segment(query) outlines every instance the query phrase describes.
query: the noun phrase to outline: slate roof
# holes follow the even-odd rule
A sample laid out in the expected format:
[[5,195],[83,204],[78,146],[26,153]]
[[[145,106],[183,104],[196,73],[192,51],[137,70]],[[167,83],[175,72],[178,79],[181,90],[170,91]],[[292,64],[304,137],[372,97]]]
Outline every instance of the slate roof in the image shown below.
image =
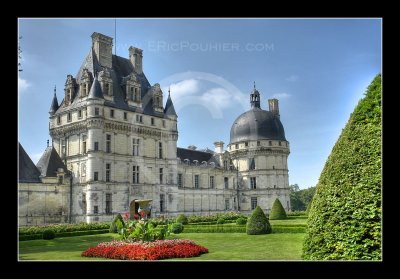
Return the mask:
[[38,170],[39,170],[42,176],[49,177],[56,177],[58,168],[63,168],[64,172],[66,173],[68,172],[67,168],[53,146],[48,146],[50,147],[47,147],[42,156],[38,162],[36,166]]
[[[140,73],[135,72],[129,59],[114,55],[112,55],[112,63],[111,76],[113,83],[113,101],[105,100],[104,105],[110,107],[121,109],[134,112],[138,109],[131,107],[125,102],[125,93],[122,87],[122,79],[133,73],[141,85],[141,93],[143,112],[145,114],[154,116],[163,117],[163,113],[154,111],[150,90],[151,86],[144,73]],[[91,48],[88,54],[85,58],[75,78],[78,85],[80,84],[81,77],[86,67],[92,76],[92,80],[95,80],[94,75],[103,70],[103,67],[98,62],[96,56]],[[70,105],[66,107],[63,106],[64,100],[61,101],[60,106],[56,113],[64,112],[85,105],[86,99],[79,98],[79,86],[77,86],[74,99]],[[100,87],[100,91],[95,92],[102,93]]]
[[249,140],[267,139],[276,140],[285,140],[285,134],[283,126],[280,120],[276,115],[269,111],[266,111],[256,107],[255,107],[250,110],[240,115],[234,122],[231,128],[230,135],[230,143]]
[[87,99],[92,99],[96,98],[100,99],[104,99],[101,88],[100,84],[96,75],[93,82],[89,93]]
[[18,179],[21,184],[22,182],[29,183],[40,183],[41,179],[39,178],[40,174],[40,172],[36,167],[32,160],[31,159],[25,151],[20,143],[19,144],[18,165],[19,169],[18,174]]
[[58,110],[59,106],[58,107],[58,102],[56,94],[56,92],[54,92],[54,95],[50,109],[50,113],[54,113]]
[[164,111],[165,115],[170,116],[175,116],[177,117],[176,111],[175,111],[174,107],[170,94],[168,94],[168,97]]
[[197,160],[199,165],[204,161],[208,162],[206,163],[213,162],[218,166],[217,162],[214,158],[214,154],[212,153],[195,150],[188,149],[184,148],[179,148],[178,146],[177,151],[177,157],[181,159],[182,163],[185,159],[189,159],[191,164],[195,160]]

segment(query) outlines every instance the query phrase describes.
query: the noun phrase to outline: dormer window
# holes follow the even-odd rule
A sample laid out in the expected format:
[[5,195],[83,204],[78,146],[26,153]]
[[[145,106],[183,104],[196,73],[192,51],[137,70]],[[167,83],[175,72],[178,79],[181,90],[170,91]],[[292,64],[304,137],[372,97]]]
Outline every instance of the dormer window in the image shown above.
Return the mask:
[[105,85],[105,94],[108,95],[109,95],[109,90],[110,86],[107,82]]

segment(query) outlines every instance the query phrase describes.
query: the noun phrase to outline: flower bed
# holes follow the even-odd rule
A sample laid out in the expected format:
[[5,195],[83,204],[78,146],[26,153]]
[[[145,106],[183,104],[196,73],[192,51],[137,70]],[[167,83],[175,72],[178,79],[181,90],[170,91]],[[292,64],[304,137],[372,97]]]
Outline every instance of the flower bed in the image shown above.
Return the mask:
[[90,247],[81,254],[81,256],[90,257],[99,257],[122,260],[158,260],[170,258],[184,258],[195,257],[208,252],[207,248],[200,246],[189,240],[183,240],[180,239],[176,240],[159,240],[151,242],[130,242],[120,241],[104,242],[95,247]]

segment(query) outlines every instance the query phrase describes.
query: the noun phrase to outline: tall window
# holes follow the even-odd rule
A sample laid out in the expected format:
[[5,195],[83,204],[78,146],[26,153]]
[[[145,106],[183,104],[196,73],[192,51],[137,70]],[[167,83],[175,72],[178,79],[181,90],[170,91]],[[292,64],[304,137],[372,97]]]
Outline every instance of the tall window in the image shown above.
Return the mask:
[[98,214],[98,206],[94,206],[94,214]]
[[260,141],[257,141],[257,146],[260,146],[261,145]]
[[235,149],[239,149],[239,144],[235,144]]
[[160,168],[159,170],[159,174],[160,184],[164,183],[163,182],[163,168]]
[[63,175],[59,175],[58,178],[58,184],[63,184],[63,177],[64,179]]
[[245,147],[248,147],[248,142],[245,142]]
[[256,177],[251,177],[250,180],[250,188],[252,189],[256,189]]
[[183,186],[182,179],[182,174],[178,174],[178,180],[177,178],[178,186],[178,187],[182,187]]
[[68,113],[67,116],[67,121],[70,122],[72,118],[71,117],[71,113]]
[[154,125],[155,123],[154,118],[151,118],[151,125]]
[[256,168],[255,163],[255,159],[254,158],[250,158],[249,161],[249,170],[255,170]]
[[133,166],[133,182],[131,183],[135,184],[138,184],[139,182],[139,166]]
[[106,196],[106,204],[105,213],[107,214],[111,214],[112,212],[112,195],[111,193],[107,193]]
[[82,137],[82,153],[85,154],[86,154],[87,150],[87,144],[86,139],[87,141],[87,137],[88,136],[84,135]]
[[251,197],[251,210],[254,210],[257,206],[257,197]]
[[160,194],[160,213],[164,212],[165,208],[165,196],[164,194]]
[[228,170],[228,164],[227,160],[224,160],[223,163],[224,169],[227,170]]
[[98,116],[99,114],[99,108],[97,107],[95,107],[95,116]]
[[124,112],[124,120],[127,120],[127,112]]
[[60,125],[61,123],[61,116],[57,116],[57,124]]
[[111,135],[107,134],[106,137],[106,152],[109,153],[111,152]]
[[114,118],[114,111],[112,108],[110,111],[110,117],[113,118]]
[[225,199],[225,210],[229,210],[230,208],[230,203],[229,199]]
[[197,190],[199,187],[199,175],[195,175],[194,180],[194,184],[196,185],[194,185]]
[[164,157],[162,156],[163,154],[162,142],[159,142],[159,158],[161,159]]
[[94,181],[98,181],[98,172],[94,172]]
[[129,99],[133,101],[134,97],[134,87],[130,87],[130,90]]
[[139,156],[139,149],[140,139],[134,139],[132,140],[133,148],[132,155],[135,156]]
[[224,183],[225,189],[228,189],[229,188],[228,177],[224,177]]
[[269,141],[269,146],[272,146],[272,141]]
[[109,95],[109,86],[110,88],[109,83],[105,83],[105,94],[108,95]]
[[61,152],[62,156],[65,156],[66,154],[66,148],[65,141],[63,138],[61,141]]
[[106,182],[110,182],[111,166],[110,162],[109,164],[108,162],[106,165]]
[[99,143],[98,142],[94,142],[94,150],[97,151],[99,150]]
[[136,115],[136,122],[141,123],[143,122],[142,116],[140,115]]
[[210,176],[210,188],[213,189],[214,187],[214,176]]
[[82,196],[82,213],[85,214],[87,213],[87,209],[86,198],[86,193],[83,193]]
[[280,140],[279,142],[279,146],[283,145],[282,144]]
[[78,118],[82,118],[82,110],[78,110]]

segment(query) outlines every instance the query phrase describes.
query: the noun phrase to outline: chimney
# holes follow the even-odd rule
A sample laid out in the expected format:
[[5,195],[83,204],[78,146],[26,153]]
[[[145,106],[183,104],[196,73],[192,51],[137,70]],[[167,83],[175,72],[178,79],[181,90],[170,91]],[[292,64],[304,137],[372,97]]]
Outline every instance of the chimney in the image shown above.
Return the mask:
[[91,37],[92,37],[92,45],[93,51],[94,51],[98,61],[101,66],[109,68],[112,68],[112,50],[113,40],[112,38],[96,32],[94,32]]
[[197,148],[197,147],[193,145],[190,145],[186,148],[192,150],[196,150]]
[[220,154],[222,154],[224,151],[224,142],[222,141],[216,141],[218,142],[214,142],[215,148],[215,153]]
[[131,46],[129,49],[129,58],[134,69],[136,73],[141,74],[142,72],[142,66],[143,50],[138,48],[134,47]]
[[279,107],[278,100],[276,99],[269,99],[268,101],[269,107],[269,111],[271,112],[279,118],[280,116],[279,111]]

